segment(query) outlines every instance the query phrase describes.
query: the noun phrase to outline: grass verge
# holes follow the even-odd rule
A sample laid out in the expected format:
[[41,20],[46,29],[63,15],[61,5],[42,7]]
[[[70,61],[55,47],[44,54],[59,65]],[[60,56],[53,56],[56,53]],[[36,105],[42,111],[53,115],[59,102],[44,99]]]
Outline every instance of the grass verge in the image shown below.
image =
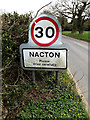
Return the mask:
[[74,81],[68,76],[67,72],[60,72],[59,75],[59,85],[56,85],[56,84],[55,80],[56,76],[55,72],[52,72],[52,74],[48,75],[42,81],[38,79],[37,78],[36,82],[30,81],[26,81],[22,79],[19,80],[21,81],[17,81],[17,85],[12,85],[6,86],[6,89],[2,92],[4,92],[3,97],[3,101],[5,106],[4,110],[5,108],[4,112],[7,111],[7,113],[4,113],[4,115],[5,119],[9,120],[14,119],[23,120],[38,119],[42,120],[43,119],[50,120],[54,119],[55,120],[62,119],[60,120],[66,119],[77,120],[89,120],[88,115],[88,114],[85,109],[81,98],[80,97],[77,92]]
[[70,31],[63,31],[62,34],[65,35],[78,39],[79,39],[90,42],[90,31],[84,31],[84,33],[83,34],[79,34],[78,32],[75,34],[74,34]]

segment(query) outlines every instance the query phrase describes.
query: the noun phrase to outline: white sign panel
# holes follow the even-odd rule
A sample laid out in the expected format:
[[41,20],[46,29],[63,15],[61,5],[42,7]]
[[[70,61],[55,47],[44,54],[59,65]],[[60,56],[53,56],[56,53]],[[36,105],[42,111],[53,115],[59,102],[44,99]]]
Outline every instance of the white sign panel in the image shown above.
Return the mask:
[[50,15],[46,14],[42,14],[34,19],[30,24],[29,29],[29,38],[28,43],[24,43],[20,45],[21,63],[22,68],[26,70],[57,70],[66,70],[67,68],[67,50],[63,43],[61,42],[62,34],[61,26],[58,20],[54,17]]
[[23,49],[23,64],[24,68],[29,68],[34,69],[32,68],[45,69],[53,69],[51,68],[56,69],[66,69],[67,67],[67,50],[65,49],[53,49],[55,50],[49,49]]

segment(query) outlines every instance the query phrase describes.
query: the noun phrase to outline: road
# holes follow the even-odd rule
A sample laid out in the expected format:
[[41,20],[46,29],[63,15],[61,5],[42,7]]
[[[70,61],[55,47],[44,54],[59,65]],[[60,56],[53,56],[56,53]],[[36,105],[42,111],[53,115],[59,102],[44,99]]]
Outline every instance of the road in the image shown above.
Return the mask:
[[66,44],[67,44],[69,50],[68,65],[69,69],[72,74],[73,76],[74,74],[74,79],[78,85],[86,101],[88,102],[88,90],[89,92],[88,87],[88,43],[80,40],[74,39],[70,37],[64,36],[62,36],[62,42]]

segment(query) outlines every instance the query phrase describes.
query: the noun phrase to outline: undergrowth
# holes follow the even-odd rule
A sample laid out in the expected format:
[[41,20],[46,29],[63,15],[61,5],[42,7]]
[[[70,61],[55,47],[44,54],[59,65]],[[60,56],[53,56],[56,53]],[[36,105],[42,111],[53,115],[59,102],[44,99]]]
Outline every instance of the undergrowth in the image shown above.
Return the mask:
[[[81,98],[78,94],[75,87],[75,83],[73,81],[68,75],[66,72],[60,72],[59,75],[59,85],[56,84],[56,76],[55,72],[51,72],[51,74],[47,72],[40,71],[35,73],[38,74],[43,77],[42,78],[42,79],[37,77],[35,82],[30,79],[26,77],[26,79],[23,77],[25,73],[22,73],[22,76],[19,76],[20,78],[12,84],[10,84],[8,79],[6,79],[4,83],[6,85],[3,92],[4,92],[3,97],[4,110],[8,111],[7,112],[6,115],[4,112],[3,117],[4,117],[8,120],[18,119],[22,120],[33,119],[56,119],[60,118],[65,119],[88,119],[88,115],[85,109]],[[30,76],[29,74],[28,77]]]

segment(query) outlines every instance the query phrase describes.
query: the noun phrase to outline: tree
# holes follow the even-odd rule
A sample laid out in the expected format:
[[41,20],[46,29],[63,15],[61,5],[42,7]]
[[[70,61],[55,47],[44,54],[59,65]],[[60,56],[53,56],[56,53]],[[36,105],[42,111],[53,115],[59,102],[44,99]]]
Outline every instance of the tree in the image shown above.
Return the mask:
[[85,20],[88,16],[89,12],[88,11],[89,6],[90,8],[90,3],[88,2],[81,2],[80,4],[79,2],[79,7],[77,9],[77,25],[79,33],[80,34],[82,34],[84,29],[84,24]]
[[[88,0],[84,2],[81,0],[82,1],[78,0],[71,0],[67,1],[69,0],[65,0],[61,1],[63,0],[58,0],[56,4],[54,5],[56,6],[52,6],[52,10],[53,10],[55,15],[57,16],[61,16],[61,15],[67,18],[70,18],[71,19],[73,24],[72,27],[72,33],[75,33],[78,29],[80,34],[81,32],[82,34],[83,30],[84,21],[88,16],[89,12],[86,12],[89,10],[89,6],[90,4],[89,0]],[[80,31],[82,30],[82,32]]]
[[86,31],[90,31],[90,19],[86,19],[84,23],[84,28]]
[[70,30],[70,28],[68,27],[70,27],[68,22],[66,18],[62,16],[63,17],[59,16],[61,17],[58,17],[58,21],[59,21],[62,27],[62,31],[66,30]]
[[53,11],[51,11],[48,9],[44,9],[42,13],[40,14],[48,14],[54,16],[52,12]]

